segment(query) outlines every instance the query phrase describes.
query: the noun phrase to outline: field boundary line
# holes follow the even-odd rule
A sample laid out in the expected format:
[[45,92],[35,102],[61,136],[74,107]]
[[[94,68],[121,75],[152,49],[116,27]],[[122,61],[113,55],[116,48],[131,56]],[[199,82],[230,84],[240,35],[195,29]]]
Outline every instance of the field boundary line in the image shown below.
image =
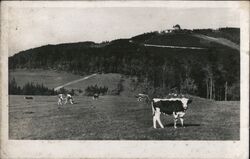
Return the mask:
[[97,73],[90,75],[83,78],[78,79],[64,84],[56,87],[56,88],[53,89],[56,91],[66,86],[68,86],[79,82],[82,81],[86,80],[97,75]]

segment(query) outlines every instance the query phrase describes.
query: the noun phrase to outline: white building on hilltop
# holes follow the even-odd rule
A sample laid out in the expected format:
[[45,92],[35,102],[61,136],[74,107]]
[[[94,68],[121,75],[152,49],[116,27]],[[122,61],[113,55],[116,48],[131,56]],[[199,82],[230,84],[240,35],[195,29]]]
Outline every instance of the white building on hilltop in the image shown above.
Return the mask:
[[172,33],[172,32],[181,30],[181,28],[179,24],[177,24],[173,26],[173,29],[169,29],[162,31],[165,33]]

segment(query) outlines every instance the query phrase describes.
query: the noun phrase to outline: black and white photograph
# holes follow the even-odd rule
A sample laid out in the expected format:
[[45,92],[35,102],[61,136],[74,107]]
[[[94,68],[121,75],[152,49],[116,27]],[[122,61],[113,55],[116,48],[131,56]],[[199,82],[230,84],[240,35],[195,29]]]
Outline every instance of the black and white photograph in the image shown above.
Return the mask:
[[[5,19],[0,19],[6,23],[4,50],[6,81],[7,103],[6,110],[7,121],[5,131],[7,135],[7,140],[20,142],[24,141],[37,142],[55,141],[98,142],[153,142],[165,144],[169,142],[228,142],[242,145],[242,139],[249,129],[247,121],[242,121],[242,117],[248,117],[248,87],[248,69],[241,68],[248,66],[249,50],[241,46],[249,46],[242,39],[250,37],[243,33],[247,27],[242,25],[246,18],[242,18],[244,9],[240,2],[230,2],[218,3],[218,7],[197,2],[186,6],[178,2],[167,3],[129,2],[125,3],[99,2],[71,3],[64,5],[58,3],[40,2],[14,3],[6,2]],[[225,145],[224,149],[214,150],[218,153],[229,153],[229,147]],[[245,158],[246,154],[241,152],[241,156],[232,156],[232,158]],[[165,157],[156,154],[147,157]],[[180,147],[189,147],[187,143]],[[171,145],[171,150],[178,148]],[[107,158],[113,155],[107,153]],[[91,158],[96,156],[86,155]],[[163,151],[156,149],[152,151]]]

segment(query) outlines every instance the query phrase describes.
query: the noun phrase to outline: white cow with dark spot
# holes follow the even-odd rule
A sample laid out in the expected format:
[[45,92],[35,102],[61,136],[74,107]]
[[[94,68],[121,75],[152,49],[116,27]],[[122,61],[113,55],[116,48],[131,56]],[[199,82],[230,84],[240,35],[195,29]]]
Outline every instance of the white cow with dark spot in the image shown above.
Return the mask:
[[183,118],[186,112],[188,105],[188,104],[192,102],[193,101],[189,99],[184,97],[182,98],[174,98],[166,99],[154,98],[152,101],[151,106],[152,104],[153,118],[153,127],[156,128],[156,123],[157,121],[161,128],[165,128],[164,127],[160,119],[160,117],[161,113],[171,115],[173,115],[174,119],[174,128],[177,128],[176,125],[177,120],[180,119],[182,127],[183,125],[184,127],[184,120]]

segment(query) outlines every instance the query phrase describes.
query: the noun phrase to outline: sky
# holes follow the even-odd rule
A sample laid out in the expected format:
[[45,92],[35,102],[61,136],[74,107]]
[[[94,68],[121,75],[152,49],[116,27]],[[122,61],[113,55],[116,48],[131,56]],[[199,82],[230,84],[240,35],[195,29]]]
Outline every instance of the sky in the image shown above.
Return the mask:
[[49,44],[55,44],[72,42],[89,41],[99,42],[112,40],[122,38],[129,38],[142,33],[153,31],[159,31],[167,29],[171,29],[173,25],[178,24],[184,29],[210,28],[229,27],[240,27],[239,13],[236,9],[222,8],[183,8],[135,7],[109,7],[87,8],[48,8],[44,7],[30,8],[17,8],[9,8],[9,16],[8,20],[9,28],[8,32],[9,56],[24,50]]

